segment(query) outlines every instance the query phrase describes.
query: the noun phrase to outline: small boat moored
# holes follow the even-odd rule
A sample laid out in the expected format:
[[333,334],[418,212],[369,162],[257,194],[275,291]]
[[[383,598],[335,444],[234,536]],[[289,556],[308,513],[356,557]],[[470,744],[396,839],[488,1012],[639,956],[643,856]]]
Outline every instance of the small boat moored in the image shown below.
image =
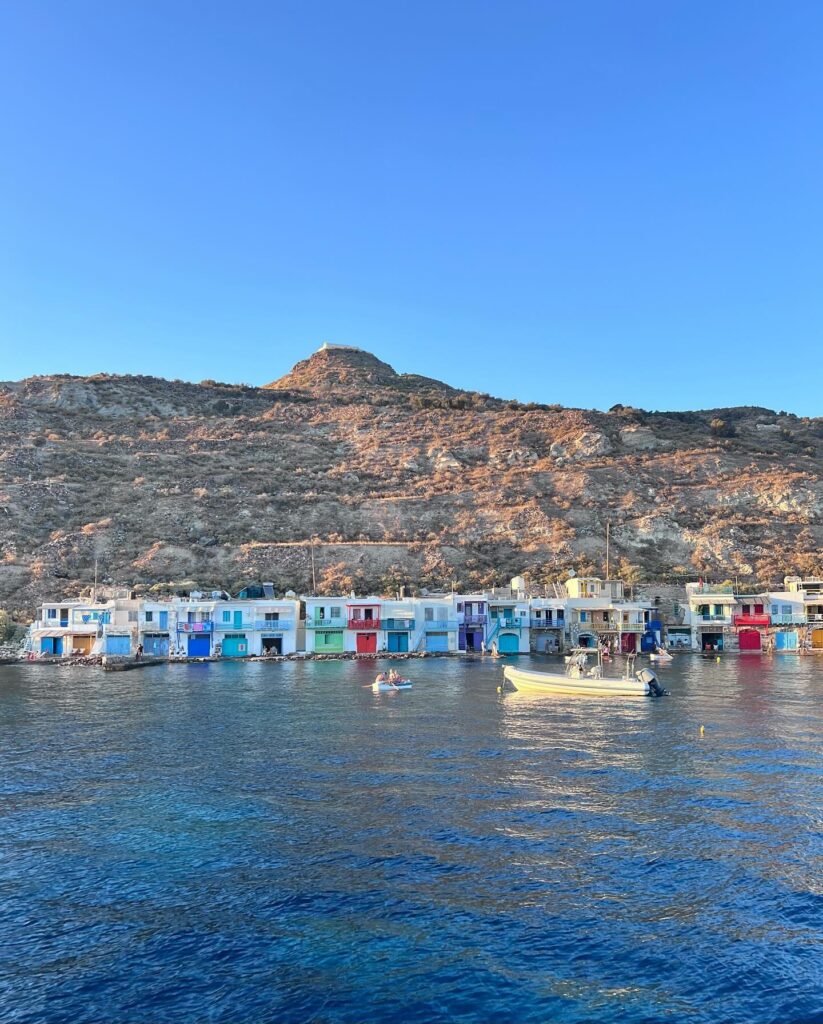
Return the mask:
[[662,647],[656,647],[649,655],[651,662],[670,663],[674,660],[672,655]]
[[586,652],[580,651],[567,662],[565,674],[527,670],[508,665],[504,668],[505,690],[561,695],[616,696],[661,696],[667,693],[660,685],[654,672],[647,668],[634,671],[634,656],[629,656],[624,678],[604,677],[599,656],[597,665],[588,667]]

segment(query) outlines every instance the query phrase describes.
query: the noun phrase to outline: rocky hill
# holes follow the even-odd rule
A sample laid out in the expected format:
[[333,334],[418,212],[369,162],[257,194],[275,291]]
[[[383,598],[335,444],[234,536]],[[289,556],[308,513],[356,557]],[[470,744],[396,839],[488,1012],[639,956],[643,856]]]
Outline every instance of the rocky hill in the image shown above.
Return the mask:
[[605,524],[611,522],[613,564],[636,576],[694,573],[774,580],[787,571],[815,571],[823,534],[823,422],[753,407],[667,414],[617,407],[607,413],[507,401],[455,389],[430,378],[400,374],[367,352],[324,348],[266,388],[116,376],[48,376],[0,384],[0,603],[25,609],[43,594],[64,596],[89,586],[96,557],[102,580],[158,590],[185,586],[187,581],[235,588],[247,580],[272,579],[280,588],[310,589],[313,557],[318,591],[391,590],[399,583],[489,585],[526,570],[537,583],[564,575],[568,568],[603,571]]

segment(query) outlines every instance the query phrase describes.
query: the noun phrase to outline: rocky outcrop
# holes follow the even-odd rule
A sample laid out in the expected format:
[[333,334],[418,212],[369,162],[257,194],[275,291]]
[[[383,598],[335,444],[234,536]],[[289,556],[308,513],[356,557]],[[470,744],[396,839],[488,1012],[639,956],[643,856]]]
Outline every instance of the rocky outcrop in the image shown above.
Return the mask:
[[610,413],[512,402],[453,388],[425,377],[399,373],[369,353],[351,349],[324,349],[266,388],[106,375],[41,377],[0,384],[0,604],[26,607],[43,595],[65,596],[90,585],[96,558],[102,579],[157,591],[194,584],[235,589],[248,579],[271,578],[281,589],[306,590],[314,576],[327,591],[394,589],[400,584],[484,586],[525,570],[538,582],[561,576],[568,569],[603,571],[606,522],[611,523],[612,564],[636,576],[733,575],[778,579],[785,571],[816,572],[823,533],[823,423],[755,408],[660,414],[616,406]]

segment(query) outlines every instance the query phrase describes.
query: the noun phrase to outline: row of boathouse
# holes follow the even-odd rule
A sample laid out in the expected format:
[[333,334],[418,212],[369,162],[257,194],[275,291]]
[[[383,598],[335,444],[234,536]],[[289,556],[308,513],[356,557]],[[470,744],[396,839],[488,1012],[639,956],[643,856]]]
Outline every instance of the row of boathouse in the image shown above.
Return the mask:
[[572,647],[604,646],[614,653],[649,652],[660,646],[700,651],[735,652],[823,650],[823,581],[785,577],[783,590],[746,594],[730,584],[686,583],[681,599],[662,606],[659,597],[629,598],[622,581],[576,576],[538,595],[527,591],[523,577],[516,577],[509,586],[471,594],[443,593],[412,597],[276,595],[272,584],[248,587],[235,597],[223,592],[197,592],[165,599],[150,599],[129,593],[103,600],[45,601],[26,636],[25,653],[30,657],[66,658],[97,655],[199,658],[307,654],[451,653],[495,650],[502,654],[559,653]]

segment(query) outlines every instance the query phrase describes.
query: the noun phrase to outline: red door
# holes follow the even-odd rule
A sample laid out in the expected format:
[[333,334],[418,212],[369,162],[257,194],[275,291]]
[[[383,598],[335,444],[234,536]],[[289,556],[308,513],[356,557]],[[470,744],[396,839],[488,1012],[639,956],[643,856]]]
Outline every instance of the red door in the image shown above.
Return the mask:
[[356,637],[356,651],[359,653],[376,653],[377,645],[377,634],[373,633],[358,633]]
[[636,650],[636,642],[637,638],[635,633],[623,633],[621,637],[621,647],[622,653],[634,653]]
[[761,651],[761,634],[756,630],[742,630],[739,635],[739,647],[741,651]]

